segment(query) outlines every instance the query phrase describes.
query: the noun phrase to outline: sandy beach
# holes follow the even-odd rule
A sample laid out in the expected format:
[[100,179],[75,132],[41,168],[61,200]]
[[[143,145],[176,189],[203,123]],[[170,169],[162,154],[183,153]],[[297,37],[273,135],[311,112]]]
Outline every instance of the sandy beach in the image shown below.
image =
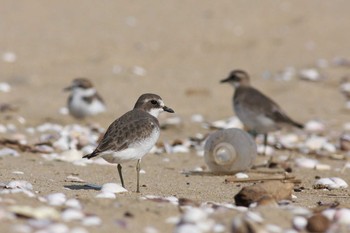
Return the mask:
[[[91,124],[105,130],[113,120],[132,108],[141,93],[157,93],[162,97],[166,105],[174,109],[176,115],[162,114],[159,121],[165,125],[170,117],[178,117],[182,122],[162,128],[159,144],[172,144],[212,132],[203,124],[234,117],[232,106],[233,87],[218,83],[234,69],[244,69],[251,75],[252,85],[275,100],[294,119],[303,123],[317,121],[325,128],[315,133],[294,129],[287,129],[271,135],[276,138],[292,133],[303,139],[302,144],[311,136],[323,137],[336,152],[323,149],[322,153],[305,153],[301,150],[274,150],[272,157],[310,158],[329,166],[326,170],[299,167],[291,163],[292,175],[302,181],[295,188],[303,187],[301,192],[295,192],[290,205],[302,207],[311,211],[322,203],[339,202],[339,207],[346,209],[350,204],[349,188],[326,190],[313,188],[316,178],[339,177],[350,184],[349,168],[344,169],[349,153],[339,149],[339,138],[346,132],[350,111],[345,106],[346,101],[340,90],[341,79],[350,75],[350,60],[349,1],[214,1],[206,0],[174,1],[40,1],[1,1],[0,16],[0,83],[9,85],[11,90],[0,90],[0,104],[7,104],[15,109],[0,111],[1,139],[25,140],[28,146],[37,143],[48,134],[37,129],[46,122],[64,127],[75,124],[88,128]],[[136,162],[125,164],[123,171],[128,192],[116,194],[115,199],[95,198],[100,191],[84,184],[120,183],[116,165],[91,163],[80,166],[72,162],[47,159],[41,154],[16,149],[18,156],[0,155],[0,183],[4,185],[13,180],[24,180],[32,184],[33,197],[20,193],[0,194],[0,232],[49,232],[47,226],[61,224],[62,232],[176,232],[182,214],[176,202],[180,198],[186,198],[201,205],[211,203],[234,205],[234,197],[242,187],[253,183],[228,183],[224,180],[231,176],[186,175],[186,171],[201,169],[208,170],[203,158],[194,147],[183,153],[150,153],[142,159],[141,193],[136,193]],[[68,94],[62,90],[76,77],[89,77],[107,104],[107,112],[83,121],[61,113],[60,109],[66,106]],[[84,224],[82,219],[65,221],[61,215],[68,207],[63,205],[51,205],[42,199],[53,193],[63,193],[66,199],[78,199],[83,216],[95,216],[99,221],[93,224]],[[266,224],[277,225],[283,233],[292,228],[293,214],[277,207],[257,209]],[[202,232],[230,232],[233,219],[243,213],[234,208],[223,211],[213,211],[208,217],[217,227]],[[44,223],[33,217],[14,215],[13,206],[50,207],[61,216]],[[306,70],[313,70],[309,80],[302,79],[300,74]],[[193,115],[202,116],[204,122],[193,122]],[[268,156],[259,155],[256,164],[266,161]],[[60,155],[67,152],[53,147],[52,153]],[[256,176],[254,172],[246,171],[250,177]],[[307,232],[304,228],[293,232]],[[316,72],[316,81],[310,80]],[[9,147],[1,144],[0,149]],[[71,177],[79,177],[79,182]]]

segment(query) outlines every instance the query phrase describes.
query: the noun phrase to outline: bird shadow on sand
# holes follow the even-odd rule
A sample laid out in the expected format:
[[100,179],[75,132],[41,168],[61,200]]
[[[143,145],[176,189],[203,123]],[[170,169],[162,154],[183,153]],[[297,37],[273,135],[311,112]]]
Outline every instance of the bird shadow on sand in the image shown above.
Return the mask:
[[97,190],[97,191],[101,190],[102,186],[94,184],[73,184],[71,185],[65,185],[64,187],[71,190]]

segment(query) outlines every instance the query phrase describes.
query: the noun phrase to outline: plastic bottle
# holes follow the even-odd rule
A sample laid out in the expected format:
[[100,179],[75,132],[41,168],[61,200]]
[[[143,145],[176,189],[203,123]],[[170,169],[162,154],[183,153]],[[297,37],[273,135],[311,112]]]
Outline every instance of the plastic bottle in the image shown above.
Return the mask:
[[256,143],[250,135],[244,131],[236,128],[231,128],[229,129],[219,130],[210,134],[205,144],[204,151],[205,149],[204,156],[205,160],[209,168],[212,172],[219,173],[235,173],[247,170],[252,166],[254,161],[257,154],[257,150]]

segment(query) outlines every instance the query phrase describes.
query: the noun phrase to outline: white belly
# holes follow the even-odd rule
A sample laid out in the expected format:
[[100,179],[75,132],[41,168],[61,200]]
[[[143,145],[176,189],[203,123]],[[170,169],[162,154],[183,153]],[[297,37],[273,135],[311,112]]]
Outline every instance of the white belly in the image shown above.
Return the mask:
[[81,97],[77,97],[75,98],[73,97],[71,104],[70,102],[69,110],[72,115],[79,118],[87,116],[90,116],[98,114],[105,111],[105,105],[99,101],[98,100],[94,100],[90,103],[88,103],[82,100]]
[[154,130],[150,137],[144,140],[137,143],[135,143],[131,145],[126,149],[117,152],[111,151],[106,151],[102,153],[101,154],[102,158],[111,163],[117,163],[119,164],[134,160],[138,160],[140,159],[150,151],[157,141],[159,137],[160,133],[159,130]]

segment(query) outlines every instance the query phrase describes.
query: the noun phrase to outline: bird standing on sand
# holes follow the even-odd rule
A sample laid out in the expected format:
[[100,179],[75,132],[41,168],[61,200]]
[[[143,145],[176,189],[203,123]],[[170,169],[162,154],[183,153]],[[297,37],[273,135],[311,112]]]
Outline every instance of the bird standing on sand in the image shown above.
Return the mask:
[[65,88],[64,91],[71,91],[67,104],[69,112],[73,117],[80,119],[90,116],[96,115],[105,111],[106,111],[106,107],[104,102],[102,98],[94,87],[90,80],[83,78],[75,78],[70,86]]
[[149,94],[144,94],[139,97],[133,109],[120,117],[111,124],[97,147],[92,153],[84,156],[83,158],[87,158],[89,159],[97,156],[101,156],[108,162],[118,164],[118,171],[122,186],[125,188],[122,173],[122,168],[121,164],[133,160],[137,160],[137,164],[136,168],[137,172],[137,192],[139,192],[139,178],[141,158],[150,151],[157,141],[160,134],[160,130],[159,123],[157,118],[160,113],[164,111],[174,113],[172,109],[164,105],[164,103],[160,96],[147,93]]
[[251,133],[255,136],[258,134],[264,134],[264,144],[266,149],[268,132],[279,130],[284,125],[291,125],[299,128],[303,128],[303,125],[291,119],[280,107],[280,106],[271,99],[250,85],[250,79],[248,74],[242,70],[233,70],[226,79],[220,81],[223,83],[229,83],[236,89],[233,98],[233,107],[237,116],[249,131]]

